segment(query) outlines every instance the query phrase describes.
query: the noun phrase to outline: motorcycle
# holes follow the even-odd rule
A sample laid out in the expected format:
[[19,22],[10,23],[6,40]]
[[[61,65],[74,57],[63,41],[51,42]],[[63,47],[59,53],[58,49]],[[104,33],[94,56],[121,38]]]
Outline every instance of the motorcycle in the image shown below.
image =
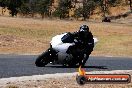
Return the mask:
[[[73,43],[73,41],[68,34],[69,33],[62,33],[64,34],[57,35],[53,37],[50,43],[50,47],[44,52],[40,55],[38,56],[35,62],[36,66],[39,67],[44,67],[49,63],[54,65],[59,64],[57,65],[70,66],[74,66],[78,64],[80,64],[78,63],[84,59],[84,58],[88,58],[90,56],[86,54],[83,54],[83,58],[80,58],[80,60],[76,60],[75,62],[71,64],[71,63],[73,59],[73,58],[72,54],[67,53],[68,50],[70,46],[72,46],[76,44],[74,41]],[[94,47],[95,45],[98,41],[98,40],[97,38],[93,38],[94,42]],[[77,43],[77,40],[76,41]],[[64,43],[65,42],[67,43]]]

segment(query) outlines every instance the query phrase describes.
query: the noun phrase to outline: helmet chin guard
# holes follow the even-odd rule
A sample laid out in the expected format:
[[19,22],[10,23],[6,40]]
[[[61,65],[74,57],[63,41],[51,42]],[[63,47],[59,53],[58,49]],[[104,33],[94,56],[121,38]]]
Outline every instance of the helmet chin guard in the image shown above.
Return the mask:
[[89,27],[86,25],[82,25],[79,30],[79,32],[89,32]]

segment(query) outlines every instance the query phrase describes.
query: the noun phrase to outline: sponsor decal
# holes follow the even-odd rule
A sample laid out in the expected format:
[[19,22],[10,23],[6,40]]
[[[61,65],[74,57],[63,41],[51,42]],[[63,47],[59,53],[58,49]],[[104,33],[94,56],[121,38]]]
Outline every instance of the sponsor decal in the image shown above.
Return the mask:
[[79,75],[76,76],[76,80],[78,84],[82,85],[86,83],[121,83],[119,84],[124,83],[130,83],[131,81],[131,76],[128,74],[86,74],[85,70],[81,68],[81,65],[79,68]]

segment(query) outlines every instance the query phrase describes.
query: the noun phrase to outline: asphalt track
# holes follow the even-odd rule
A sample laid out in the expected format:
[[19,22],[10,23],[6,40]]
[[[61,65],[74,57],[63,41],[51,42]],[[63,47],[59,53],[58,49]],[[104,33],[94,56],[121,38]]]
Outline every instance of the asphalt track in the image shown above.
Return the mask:
[[[16,77],[23,76],[40,75],[46,74],[63,73],[68,73],[77,72],[78,68],[76,67],[72,68],[64,67],[60,65],[53,65],[49,64],[45,67],[36,67],[34,63],[36,59],[37,55],[0,55],[0,78]],[[97,57],[91,56],[87,62],[85,67],[84,67],[87,72],[90,71],[103,71],[120,70],[132,70],[132,57]]]

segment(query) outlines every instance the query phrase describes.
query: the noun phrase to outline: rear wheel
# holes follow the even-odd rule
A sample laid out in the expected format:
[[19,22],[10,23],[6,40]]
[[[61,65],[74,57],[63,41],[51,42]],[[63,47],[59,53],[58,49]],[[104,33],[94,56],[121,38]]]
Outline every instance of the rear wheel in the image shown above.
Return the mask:
[[71,67],[76,67],[77,65],[77,61],[70,61],[72,62],[68,63],[68,66]]
[[65,63],[61,64],[65,67],[75,67],[76,66],[76,62],[74,62],[70,60],[71,61],[64,61]]
[[48,58],[49,56],[49,52],[47,51],[43,53],[39,56],[37,57],[39,58],[37,58],[35,63],[37,67],[45,67],[45,65],[46,65],[50,62],[50,58]]

